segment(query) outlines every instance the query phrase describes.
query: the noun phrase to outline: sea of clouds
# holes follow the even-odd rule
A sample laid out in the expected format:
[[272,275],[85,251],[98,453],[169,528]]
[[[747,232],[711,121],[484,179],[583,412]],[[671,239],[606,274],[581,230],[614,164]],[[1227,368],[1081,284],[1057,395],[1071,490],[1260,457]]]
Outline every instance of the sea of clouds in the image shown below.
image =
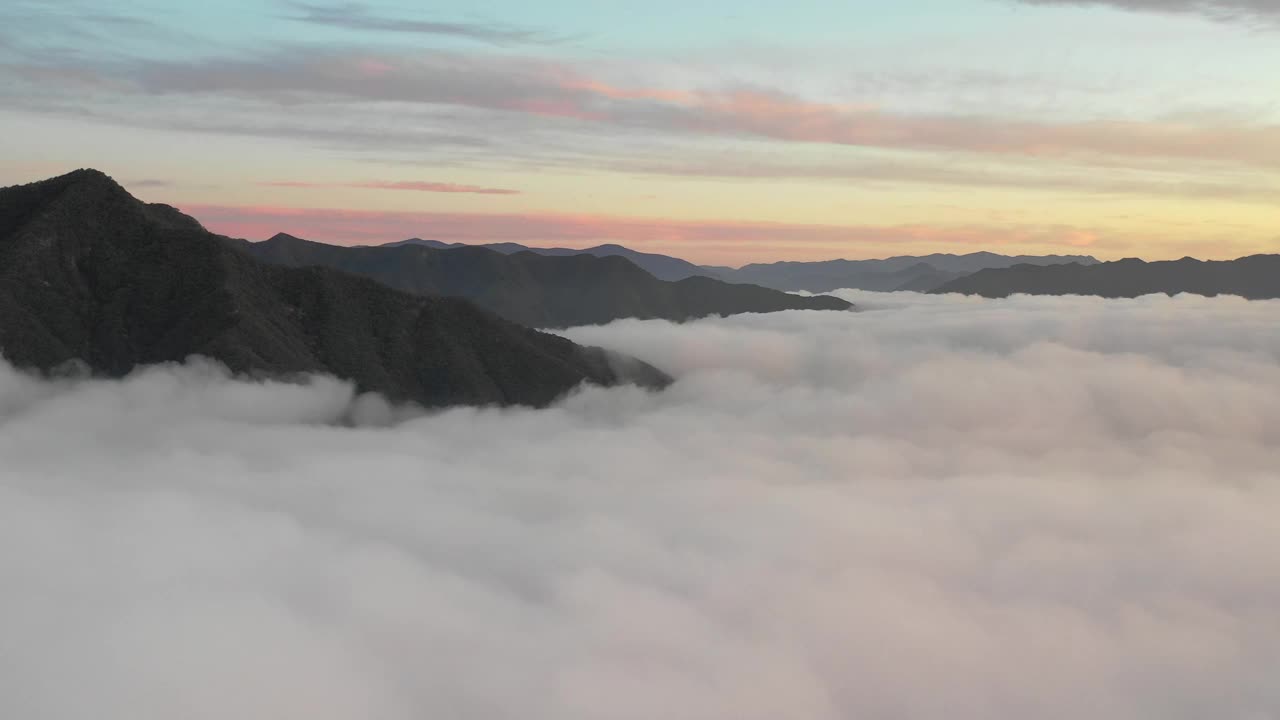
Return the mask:
[[548,411],[459,409],[428,415],[395,408],[328,378],[297,385],[241,382],[210,363],[148,369],[123,381],[35,380],[0,364],[0,717],[55,719],[577,719],[1263,720],[1280,713],[1280,302],[1160,296],[1129,301],[1020,297],[1002,301],[846,292],[862,313],[794,312],[677,324],[633,321],[567,331],[568,337],[638,355],[679,377],[667,392],[584,389]]

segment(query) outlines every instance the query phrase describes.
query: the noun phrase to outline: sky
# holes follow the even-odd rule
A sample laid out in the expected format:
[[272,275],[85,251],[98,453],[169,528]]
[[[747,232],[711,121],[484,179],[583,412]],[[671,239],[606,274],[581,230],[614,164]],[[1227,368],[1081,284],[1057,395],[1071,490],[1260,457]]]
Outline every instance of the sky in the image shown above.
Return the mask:
[[258,240],[282,231],[321,241],[362,244],[418,237],[467,242],[504,241],[576,247],[612,242],[716,265],[987,250],[1012,254],[1091,254],[1103,259],[1227,258],[1280,250],[1280,7],[1270,0],[818,0],[713,2],[706,0],[478,0],[474,2],[217,2],[9,0],[0,7],[0,185],[28,182],[83,167],[102,169],[144,200],[174,204],[217,232]]
[[865,311],[752,314],[682,323],[629,320],[566,331],[570,338],[640,355],[677,377],[664,393],[586,387],[547,410],[458,408],[426,415],[353,393],[351,385],[320,376],[296,384],[235,378],[209,360],[147,367],[122,380],[40,379],[0,367],[0,717],[117,720],[317,720],[459,718],[478,720],[738,720],[890,718],[917,720],[1259,720],[1280,717],[1280,564],[1280,475],[1280,301],[1154,296],[1133,300],[1025,297],[1003,299],[842,292]]

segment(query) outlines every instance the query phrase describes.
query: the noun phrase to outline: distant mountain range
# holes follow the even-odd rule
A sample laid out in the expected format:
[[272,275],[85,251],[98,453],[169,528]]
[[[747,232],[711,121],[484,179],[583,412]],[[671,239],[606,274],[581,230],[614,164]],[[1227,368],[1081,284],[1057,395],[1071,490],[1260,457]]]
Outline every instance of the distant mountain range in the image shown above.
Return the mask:
[[[510,242],[485,246],[504,253],[528,252],[566,257],[584,252],[597,257],[624,256],[652,273],[660,272],[669,278],[705,276],[731,283],[748,283],[779,290],[821,293],[844,288],[886,292],[901,291],[975,294],[998,298],[1013,294],[1077,294],[1110,297],[1135,297],[1151,293],[1216,295],[1231,294],[1254,299],[1280,298],[1280,255],[1261,255],[1230,261],[1203,261],[1187,258],[1177,261],[1145,262],[1136,258],[1104,263],[1091,256],[1052,255],[1044,256],[1009,256],[986,252],[893,257],[875,260],[843,260],[754,264],[738,268],[696,265],[674,257],[633,251],[619,245],[603,245],[585,250],[531,248]],[[394,244],[457,248],[470,246],[415,239]]]
[[815,262],[783,262],[747,265],[737,270],[719,268],[717,276],[730,282],[747,282],[789,291],[829,292],[836,289],[846,288],[879,291],[911,290],[925,292],[963,276],[984,269],[1009,267],[1020,264],[1051,265],[1067,263],[1096,264],[1097,259],[1086,256],[1007,256],[986,252],[979,252],[965,255],[937,254],[922,256],[904,256],[875,260],[838,260]]
[[675,282],[696,276],[717,277],[715,273],[685,260],[669,256],[635,251],[620,245],[608,244],[582,249],[558,248],[537,248],[509,242],[472,245],[414,238],[391,243],[378,247],[397,247],[411,245],[440,249],[452,249],[470,247],[483,247],[508,255],[523,252],[531,252],[540,255],[558,257],[586,254],[598,257],[623,257],[660,280]]
[[1101,264],[1089,257],[1007,257],[989,253],[747,266],[741,269],[701,268],[734,282],[698,275],[663,281],[636,263],[659,268],[669,278],[698,267],[679,259],[604,245],[585,252],[563,249],[534,251],[512,243],[480,248],[414,240],[384,246],[352,248],[320,244],[281,234],[259,244],[215,235],[170,206],[142,204],[100,171],[81,170],[51,180],[0,189],[0,353],[16,366],[47,371],[78,363],[101,375],[119,377],[142,365],[208,355],[241,374],[287,377],[316,371],[352,380],[359,389],[429,406],[460,404],[546,405],[583,382],[664,387],[671,379],[651,365],[530,329],[600,323],[626,317],[684,320],[703,316],[791,309],[848,310],[850,304],[835,297],[804,297],[742,282],[753,279],[790,289],[852,288],[968,293],[1000,298],[1015,293],[1133,297],[1153,293],[1233,294],[1255,299],[1280,297],[1280,255],[1260,255],[1227,262],[1125,260]]
[[449,246],[420,239],[376,247],[346,247],[313,242],[280,233],[269,240],[256,243],[241,242],[237,245],[260,260],[290,267],[323,266],[370,278],[397,289],[418,294],[464,297],[505,318],[531,327],[556,328],[605,323],[622,318],[661,319],[681,321],[707,316],[803,309],[818,310],[849,310],[853,305],[836,297],[804,297],[752,285],[727,283],[698,275],[673,282],[660,280],[621,255],[598,256],[574,252],[548,255],[522,250],[509,253],[486,246]]
[[606,385],[629,381],[660,388],[671,380],[651,366],[527,328],[486,312],[466,299],[414,296],[363,278],[323,268],[292,269],[261,263],[170,206],[142,204],[100,171],[83,170],[42,182],[0,189],[0,350],[15,366],[50,371],[68,364],[83,364],[99,375],[119,377],[141,365],[183,360],[192,354],[214,358],[238,373],[279,376],[318,372],[353,380],[359,389],[432,406],[459,404],[546,405],[584,381]]
[[582,249],[531,247],[515,243],[498,243],[471,245],[413,238],[378,247],[418,246],[439,249],[482,247],[505,254],[525,252],[558,257],[585,254],[597,257],[624,257],[660,280],[675,281],[701,276],[738,284],[751,284],[786,292],[803,291],[821,293],[842,289],[856,289],[887,292],[896,291],[927,292],[948,282],[980,270],[991,268],[1005,268],[1020,264],[1046,265],[1072,263],[1097,264],[1098,260],[1089,256],[1007,256],[983,251],[964,255],[938,254],[923,256],[903,256],[874,260],[840,260],[809,262],[782,262],[748,265],[738,269],[719,266],[700,266],[679,258],[658,254],[638,252],[617,244],[608,244]]
[[[622,255],[651,272],[658,269],[669,277],[700,273],[728,283],[749,283],[782,291],[828,292],[845,289],[884,292],[955,292],[999,298],[1020,293],[1031,295],[1094,295],[1106,297],[1136,297],[1153,293],[1193,293],[1197,295],[1237,295],[1254,299],[1280,298],[1280,271],[1276,255],[1260,255],[1229,261],[1204,261],[1187,258],[1153,263],[1132,259],[1104,263],[1087,255],[998,255],[993,252],[971,252],[965,255],[940,254],[869,260],[826,260],[813,263],[774,263],[746,265],[736,269],[710,265],[695,265],[679,258],[633,251],[619,245],[600,245],[587,250],[539,249],[509,242],[486,246],[501,252],[529,252],[568,257],[582,252],[602,258]],[[468,247],[459,243],[412,240],[392,245],[422,245],[432,247]]]
[[1091,295],[1114,298],[1128,298],[1160,293],[1172,295],[1186,293],[1210,296],[1229,294],[1251,299],[1280,298],[1280,255],[1258,255],[1231,261],[1201,261],[1190,258],[1174,261],[1146,262],[1137,258],[1091,265],[1072,264],[1048,266],[1018,265],[1010,268],[982,270],[938,287],[932,292],[973,294],[995,298],[1021,293],[1035,295]]

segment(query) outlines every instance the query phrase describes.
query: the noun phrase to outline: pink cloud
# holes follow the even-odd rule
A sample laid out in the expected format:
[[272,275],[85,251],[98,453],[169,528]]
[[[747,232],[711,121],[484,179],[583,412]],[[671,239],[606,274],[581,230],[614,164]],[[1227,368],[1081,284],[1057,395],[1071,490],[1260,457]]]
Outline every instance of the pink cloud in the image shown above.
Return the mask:
[[361,103],[378,102],[430,106],[465,107],[635,128],[665,133],[759,138],[781,141],[915,150],[952,151],[1107,162],[1169,159],[1272,168],[1280,167],[1280,125],[1229,121],[1213,123],[1183,119],[1067,121],[1054,119],[1024,120],[995,116],[901,113],[854,102],[823,102],[772,89],[715,88],[699,90],[607,81],[597,71],[549,61],[509,56],[496,57],[440,52],[379,56],[327,52],[255,59],[188,64],[158,63],[145,67],[139,82],[147,91],[161,93],[247,93],[294,104],[312,97]]
[[387,75],[394,72],[395,68],[390,64],[376,59],[365,58],[357,62],[357,67],[361,74],[367,77],[379,77]]
[[1174,158],[1219,161],[1248,165],[1280,166],[1280,125],[1219,127],[1190,123],[1134,121],[1101,121],[1066,123],[1019,121],[993,117],[916,115],[888,112],[874,107],[813,102],[781,93],[750,91],[699,94],[695,101],[676,104],[672,122],[690,131],[706,134],[748,135],[783,141],[903,149],[958,151],[1046,158],[1128,157],[1141,158]]
[[916,150],[956,151],[1047,158],[1123,157],[1194,159],[1263,166],[1280,166],[1280,125],[1207,125],[1193,122],[1100,120],[1079,122],[1021,121],[995,117],[909,114],[892,112],[867,104],[816,102],[776,90],[736,89],[717,91],[693,91],[645,86],[628,87],[581,75],[566,67],[542,67],[543,77],[534,77],[524,89],[533,95],[493,103],[497,109],[540,115],[709,135],[750,136],[781,141]]
[[684,104],[696,104],[697,95],[691,92],[679,90],[639,87],[641,88],[626,88],[609,84],[598,80],[571,76],[561,81],[560,85],[564,90],[581,91],[588,94],[622,100],[654,100],[671,103]]

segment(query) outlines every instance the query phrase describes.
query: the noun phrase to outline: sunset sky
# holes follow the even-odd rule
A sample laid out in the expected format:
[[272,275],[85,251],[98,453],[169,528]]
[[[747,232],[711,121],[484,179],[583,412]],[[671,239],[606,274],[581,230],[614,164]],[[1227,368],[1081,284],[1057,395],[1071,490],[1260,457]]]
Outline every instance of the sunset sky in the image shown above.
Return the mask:
[[174,204],[219,233],[259,240],[281,231],[319,240],[357,244],[421,237],[464,242],[505,241],[576,247],[611,242],[715,264],[989,250],[1011,254],[1086,253],[1102,258],[1224,258],[1280,250],[1280,3],[1275,0],[663,0],[491,0],[349,4],[223,0],[219,2],[6,0],[0,6],[0,186],[27,182],[86,166],[102,169],[144,200]]

